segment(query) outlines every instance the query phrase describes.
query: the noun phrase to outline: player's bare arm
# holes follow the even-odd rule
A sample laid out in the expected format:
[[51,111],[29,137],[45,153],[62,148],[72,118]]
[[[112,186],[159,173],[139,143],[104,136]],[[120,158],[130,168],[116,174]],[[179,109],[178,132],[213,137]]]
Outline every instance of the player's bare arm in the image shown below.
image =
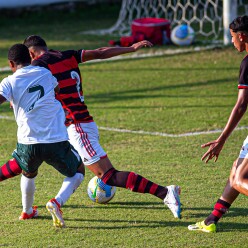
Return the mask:
[[146,40],[145,40],[138,42],[129,47],[104,47],[93,50],[85,50],[84,57],[84,61],[87,61],[97,59],[105,59],[120,55],[137,51],[138,50],[141,48],[146,47],[151,47],[152,45],[152,43]]
[[201,160],[207,162],[215,157],[214,162],[216,162],[217,161],[220,153],[227,139],[238,124],[247,109],[248,99],[248,89],[240,89],[238,94],[238,98],[236,103],[231,113],[227,123],[223,131],[217,140],[212,141],[202,145],[201,148],[209,147],[208,151],[202,156]]

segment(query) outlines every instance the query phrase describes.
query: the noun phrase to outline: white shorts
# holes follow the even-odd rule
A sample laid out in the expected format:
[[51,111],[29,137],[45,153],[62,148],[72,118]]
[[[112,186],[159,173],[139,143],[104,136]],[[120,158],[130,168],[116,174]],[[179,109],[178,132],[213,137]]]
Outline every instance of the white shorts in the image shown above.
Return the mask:
[[89,123],[82,123],[72,124],[67,128],[69,139],[69,141],[73,147],[77,150],[82,159],[83,163],[86,165],[90,165],[98,161],[102,158],[107,156],[106,153],[100,145],[99,142],[99,135],[97,126],[94,121]]
[[243,145],[240,151],[239,158],[248,158],[248,135],[247,138],[244,140]]

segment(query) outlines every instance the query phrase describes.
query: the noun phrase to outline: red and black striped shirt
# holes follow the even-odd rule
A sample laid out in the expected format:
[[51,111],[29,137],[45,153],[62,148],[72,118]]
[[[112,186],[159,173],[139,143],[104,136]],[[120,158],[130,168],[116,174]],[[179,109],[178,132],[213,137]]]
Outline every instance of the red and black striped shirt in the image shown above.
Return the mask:
[[83,60],[82,58],[84,50],[80,50],[76,51],[75,50],[59,51],[50,50],[43,54],[37,59],[32,61],[32,65],[44,67],[50,70],[57,80],[60,88],[60,93],[56,94],[56,98],[60,101],[66,114],[66,120],[65,124],[68,125],[82,122],[84,123],[93,121],[92,117],[89,113],[86,105],[84,102],[84,98],[83,94],[81,74],[78,66]]

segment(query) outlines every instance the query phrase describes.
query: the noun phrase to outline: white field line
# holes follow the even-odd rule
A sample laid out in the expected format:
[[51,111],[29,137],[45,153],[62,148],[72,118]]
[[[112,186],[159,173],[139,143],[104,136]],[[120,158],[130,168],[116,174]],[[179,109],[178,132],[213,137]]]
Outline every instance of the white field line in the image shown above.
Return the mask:
[[[128,133],[140,134],[145,135],[151,135],[156,136],[169,137],[176,138],[181,137],[194,136],[207,134],[220,133],[222,132],[222,129],[211,130],[207,131],[191,132],[179,134],[173,134],[158,132],[150,132],[141,130],[137,131],[130,130],[124,129],[113,128],[103,127],[97,127],[101,130],[111,131],[115,132]],[[248,126],[240,126],[242,127],[238,127],[233,131],[243,130],[248,129]]]
[[[191,136],[195,136],[200,135],[217,133],[221,133],[223,131],[220,129],[206,131],[192,132],[191,132],[179,134],[173,134],[158,132],[151,132],[140,130],[139,131],[124,129],[113,128],[105,127],[101,127],[101,126],[97,128],[100,130],[116,132],[125,133],[129,133],[145,135],[159,136],[166,137],[170,137],[174,138]],[[8,116],[4,116],[0,115],[0,119],[4,119],[13,121],[16,120],[12,117]],[[233,131],[243,130],[248,129],[248,126],[240,126],[242,127],[238,127]]]
[[[121,55],[113,57],[108,59],[100,60],[94,60],[86,62],[87,63],[96,63],[110,61],[114,61],[130,59],[146,58],[151,57],[157,57],[167,55],[172,55],[188,53],[192,52],[196,52],[214,49],[215,48],[221,47],[221,46],[213,44],[214,45],[210,45],[202,47],[196,47],[182,48],[174,49],[160,50],[153,52],[145,53],[139,52],[127,55]],[[11,71],[9,67],[0,67],[0,72]]]
[[9,71],[11,71],[10,67],[0,67],[0,72]]

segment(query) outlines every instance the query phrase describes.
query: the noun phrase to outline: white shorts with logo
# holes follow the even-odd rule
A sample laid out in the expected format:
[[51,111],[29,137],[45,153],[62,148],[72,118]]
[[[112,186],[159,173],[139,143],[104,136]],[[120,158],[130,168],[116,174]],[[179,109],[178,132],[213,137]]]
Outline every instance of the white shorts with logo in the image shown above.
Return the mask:
[[248,158],[248,135],[247,137],[244,141],[242,147],[240,151],[239,158]]
[[92,122],[88,123],[82,123],[72,124],[68,127],[67,128],[69,139],[69,141],[73,147],[77,150],[82,160],[85,165],[90,165],[97,162],[98,161],[102,158],[107,156],[106,153],[100,145],[99,142],[99,134],[97,126],[95,122]]

